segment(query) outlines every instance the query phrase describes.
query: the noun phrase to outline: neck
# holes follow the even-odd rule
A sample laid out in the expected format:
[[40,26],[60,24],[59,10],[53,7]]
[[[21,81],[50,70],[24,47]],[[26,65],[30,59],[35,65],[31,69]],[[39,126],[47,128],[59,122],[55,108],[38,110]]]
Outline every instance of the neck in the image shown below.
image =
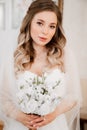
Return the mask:
[[42,55],[46,54],[47,52],[46,48],[44,47],[46,46],[42,46],[34,44],[33,43],[34,50],[35,48],[36,57]]

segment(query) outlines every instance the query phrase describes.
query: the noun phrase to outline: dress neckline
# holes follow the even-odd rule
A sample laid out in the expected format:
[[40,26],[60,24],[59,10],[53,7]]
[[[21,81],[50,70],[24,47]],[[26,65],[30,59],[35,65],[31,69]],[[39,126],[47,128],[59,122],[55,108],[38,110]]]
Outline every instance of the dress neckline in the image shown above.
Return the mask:
[[65,72],[63,72],[58,68],[54,68],[56,69],[50,69],[42,73],[42,75],[40,75],[29,70],[25,70],[24,73],[26,73],[26,72],[38,77],[43,78],[41,77],[45,74],[51,74],[53,72],[57,71],[63,73]]

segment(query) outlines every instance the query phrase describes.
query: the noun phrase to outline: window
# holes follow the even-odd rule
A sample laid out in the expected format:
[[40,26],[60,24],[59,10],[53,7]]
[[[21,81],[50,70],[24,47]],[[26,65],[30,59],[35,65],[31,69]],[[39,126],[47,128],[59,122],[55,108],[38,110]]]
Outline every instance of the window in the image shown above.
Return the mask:
[[0,1],[0,30],[5,29],[5,3]]

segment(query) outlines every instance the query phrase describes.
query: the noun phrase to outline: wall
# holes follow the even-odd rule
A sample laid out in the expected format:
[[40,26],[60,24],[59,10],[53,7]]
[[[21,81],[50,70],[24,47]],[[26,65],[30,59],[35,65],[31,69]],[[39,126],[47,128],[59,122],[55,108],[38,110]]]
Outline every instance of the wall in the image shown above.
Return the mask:
[[81,78],[83,79],[87,78],[87,53],[86,55],[87,51],[87,0],[64,0],[64,27],[68,42],[73,49],[74,53],[75,52],[78,63],[80,75]]

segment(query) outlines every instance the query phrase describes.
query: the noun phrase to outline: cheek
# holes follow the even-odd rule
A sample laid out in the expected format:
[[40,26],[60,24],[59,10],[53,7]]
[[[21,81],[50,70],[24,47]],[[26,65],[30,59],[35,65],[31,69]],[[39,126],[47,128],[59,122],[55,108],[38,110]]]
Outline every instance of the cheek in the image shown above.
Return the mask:
[[31,34],[32,39],[35,37],[36,33],[34,32],[36,32],[34,28],[31,28],[30,34]]
[[51,38],[55,35],[55,31],[54,31],[50,33],[50,38]]
[[36,26],[32,26],[34,27],[31,27],[31,32],[30,30],[31,37],[36,36],[39,34],[39,31],[37,27]]

